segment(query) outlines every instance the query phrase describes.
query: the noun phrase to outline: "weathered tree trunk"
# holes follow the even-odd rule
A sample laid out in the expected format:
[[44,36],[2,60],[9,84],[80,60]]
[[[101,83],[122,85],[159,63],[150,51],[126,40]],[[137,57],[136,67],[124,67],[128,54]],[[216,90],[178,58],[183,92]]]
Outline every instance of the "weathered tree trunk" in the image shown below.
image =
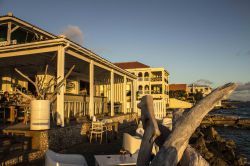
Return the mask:
[[[209,163],[195,150],[192,146],[188,145],[184,152],[182,157],[180,161],[180,165],[183,166],[209,166]],[[184,110],[185,109],[175,109],[173,113],[173,128],[174,130],[177,126],[177,121],[183,116]],[[184,143],[187,144],[188,142],[188,141]]]
[[209,166],[209,164],[195,149],[189,145],[188,145],[184,152],[182,157],[180,161],[180,165],[183,166]]
[[198,103],[187,113],[180,117],[176,124],[177,127],[175,127],[156,156],[153,160],[151,164],[151,165],[156,166],[172,166],[177,165],[177,164],[180,160],[187,146],[187,142],[193,133],[200,124],[202,120],[209,111],[213,109],[217,102],[221,100],[225,97],[229,95],[236,87],[236,84],[232,83],[229,83],[215,90],[210,94],[203,99]]
[[142,122],[143,124],[144,132],[141,145],[140,148],[137,161],[137,166],[144,166],[149,165],[151,157],[152,152],[152,148],[155,140],[160,134],[160,130],[159,130],[157,122],[154,115],[153,108],[153,98],[150,96],[144,96],[141,100],[141,101],[138,105],[138,107],[142,110],[141,115]]

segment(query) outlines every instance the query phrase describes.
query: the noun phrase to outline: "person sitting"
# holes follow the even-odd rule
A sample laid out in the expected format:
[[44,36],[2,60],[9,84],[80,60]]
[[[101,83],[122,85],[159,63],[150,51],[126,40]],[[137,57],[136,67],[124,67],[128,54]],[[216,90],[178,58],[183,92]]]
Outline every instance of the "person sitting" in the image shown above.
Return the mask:
[[5,91],[3,96],[0,101],[1,104],[6,104],[4,103],[9,102],[10,98],[9,100],[9,93],[6,91]]
[[4,120],[2,121],[5,121],[5,118],[9,116],[9,111],[6,112],[5,109],[7,108],[5,108],[9,101],[9,93],[6,91],[5,91],[3,96],[1,97],[0,102],[0,108],[1,106],[0,112],[1,116],[0,114],[1,117],[0,118]]

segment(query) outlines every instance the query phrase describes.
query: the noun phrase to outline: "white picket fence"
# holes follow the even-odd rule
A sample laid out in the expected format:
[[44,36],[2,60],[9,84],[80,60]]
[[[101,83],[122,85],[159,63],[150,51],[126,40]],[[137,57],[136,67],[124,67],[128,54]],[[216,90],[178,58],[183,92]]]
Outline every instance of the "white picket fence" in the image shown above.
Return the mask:
[[[163,100],[154,100],[153,103],[154,108],[155,118],[161,120],[166,116],[166,108],[167,110],[166,104],[166,100],[162,99]],[[141,116],[141,111],[138,107],[138,115]],[[137,105],[139,102],[141,101],[137,101]]]

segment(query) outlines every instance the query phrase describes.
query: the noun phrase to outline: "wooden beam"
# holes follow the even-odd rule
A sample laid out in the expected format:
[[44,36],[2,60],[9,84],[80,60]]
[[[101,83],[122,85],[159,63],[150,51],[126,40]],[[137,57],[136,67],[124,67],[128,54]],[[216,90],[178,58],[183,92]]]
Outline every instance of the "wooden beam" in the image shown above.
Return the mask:
[[15,27],[11,29],[11,33],[12,33],[20,27],[21,26],[16,25]]
[[55,47],[43,48],[38,48],[32,49],[22,50],[10,52],[0,52],[0,58],[8,57],[19,56],[34,54],[44,53],[48,52],[52,52],[57,51],[58,47],[59,46],[53,46]]
[[90,63],[91,60],[78,53],[76,53],[76,52],[69,49],[65,52],[68,54],[82,60],[86,62]]
[[7,43],[8,45],[11,44],[11,27],[12,23],[10,22],[8,22],[7,36]]

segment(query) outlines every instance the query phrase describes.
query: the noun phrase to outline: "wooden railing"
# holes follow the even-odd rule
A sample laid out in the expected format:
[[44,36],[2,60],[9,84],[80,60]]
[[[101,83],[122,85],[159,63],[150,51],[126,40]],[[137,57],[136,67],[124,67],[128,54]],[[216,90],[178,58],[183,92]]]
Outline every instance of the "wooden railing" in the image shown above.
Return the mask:
[[[64,109],[65,118],[71,119],[72,118],[85,116],[89,115],[89,98],[88,96],[78,95],[71,95],[67,94],[66,96],[65,94]],[[105,97],[94,97],[94,115],[98,115],[108,113],[107,104],[107,98]]]
[[[163,98],[162,100],[153,100],[154,114],[156,119],[163,119],[166,115],[166,102]],[[140,101],[137,101],[138,104]],[[139,114],[140,116],[140,113]]]

